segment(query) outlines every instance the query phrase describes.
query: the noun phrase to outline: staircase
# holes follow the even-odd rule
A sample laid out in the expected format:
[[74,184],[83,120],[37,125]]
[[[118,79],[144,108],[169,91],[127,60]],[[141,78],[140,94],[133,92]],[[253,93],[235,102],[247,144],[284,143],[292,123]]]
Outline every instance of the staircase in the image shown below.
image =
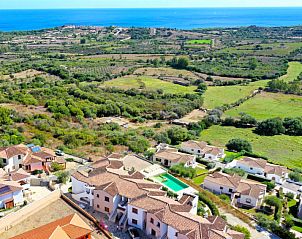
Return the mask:
[[114,222],[115,222],[115,221],[117,214],[117,210],[112,210],[114,211],[110,214],[109,219],[109,221]]
[[128,220],[127,213],[125,213],[122,217],[119,222],[119,226],[125,229],[126,229],[127,224]]

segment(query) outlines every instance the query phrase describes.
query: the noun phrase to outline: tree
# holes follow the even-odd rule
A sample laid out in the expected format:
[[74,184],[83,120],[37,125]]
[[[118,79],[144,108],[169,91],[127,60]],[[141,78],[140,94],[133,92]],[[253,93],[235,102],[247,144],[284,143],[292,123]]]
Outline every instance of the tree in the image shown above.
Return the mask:
[[207,85],[204,83],[200,83],[198,86],[196,91],[202,93],[204,93],[207,89]]
[[84,38],[83,37],[80,41],[80,44],[85,44],[86,43],[86,39]]
[[302,136],[302,118],[285,118],[283,122],[283,124],[286,130],[286,134],[290,135],[301,136]]
[[61,171],[56,174],[58,182],[61,183],[66,184],[69,179],[69,173],[65,171]]
[[239,152],[243,151],[252,152],[252,147],[250,143],[246,140],[238,138],[234,138],[236,139],[231,139],[226,145],[227,149],[231,151],[235,151]]
[[170,139],[172,144],[179,144],[181,142],[185,141],[188,137],[188,130],[186,128],[178,127],[180,126],[176,126],[171,128],[167,131],[168,136]]
[[260,122],[262,123],[259,123],[255,130],[256,133],[260,135],[272,136],[281,134],[285,133],[285,128],[284,128],[282,120],[279,118],[272,118],[274,119],[270,119]]
[[11,112],[12,114],[11,110],[1,107],[0,108],[0,126],[5,125],[9,125],[13,123],[13,120],[11,118]]
[[302,175],[298,172],[290,172],[288,176],[289,176],[290,179],[296,182],[302,182]]
[[267,197],[266,197],[264,202],[268,205],[275,208],[274,219],[279,222],[281,217],[282,206],[282,202],[281,201],[278,197],[274,196],[269,196]]

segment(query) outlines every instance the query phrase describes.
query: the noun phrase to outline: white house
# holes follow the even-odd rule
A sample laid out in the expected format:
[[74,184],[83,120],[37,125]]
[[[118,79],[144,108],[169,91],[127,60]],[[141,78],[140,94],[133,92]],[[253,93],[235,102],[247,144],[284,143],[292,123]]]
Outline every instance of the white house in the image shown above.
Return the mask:
[[16,206],[23,205],[24,201],[23,194],[22,190],[24,189],[17,183],[12,181],[0,181],[0,209],[5,208],[5,209],[12,208]]
[[266,160],[262,159],[258,159],[249,157],[246,157],[240,160],[235,160],[229,164],[228,163],[227,168],[237,168],[241,169],[250,174],[256,175],[256,176],[268,179],[268,180],[272,180],[279,184],[282,184],[288,177],[288,171],[285,167],[277,165],[269,164]]
[[216,172],[215,174],[209,175],[204,179],[203,188],[212,192],[216,194],[224,194],[229,195],[231,199],[233,204],[242,207],[249,207],[247,208],[259,207],[265,195],[266,191],[266,186],[254,181],[248,180],[244,180],[240,177],[236,175],[231,176],[227,174],[221,173]]
[[161,150],[154,154],[153,159],[154,162],[162,163],[161,164],[166,167],[170,167],[174,165],[183,163],[185,166],[186,167],[191,167],[195,168],[197,164],[196,161],[196,156],[179,152],[176,151],[178,150],[163,149],[165,150]]
[[183,142],[181,145],[181,151],[195,155],[200,156],[210,161],[216,161],[220,159],[225,157],[224,149],[222,148],[217,147],[208,145],[206,142],[202,141],[198,141],[188,140],[190,141]]
[[4,165],[4,169],[7,173],[8,172],[14,171],[20,168],[22,168],[23,162],[23,160],[27,154],[26,150],[24,147],[17,145],[18,146],[14,146],[4,147],[0,148],[0,159],[3,161]]

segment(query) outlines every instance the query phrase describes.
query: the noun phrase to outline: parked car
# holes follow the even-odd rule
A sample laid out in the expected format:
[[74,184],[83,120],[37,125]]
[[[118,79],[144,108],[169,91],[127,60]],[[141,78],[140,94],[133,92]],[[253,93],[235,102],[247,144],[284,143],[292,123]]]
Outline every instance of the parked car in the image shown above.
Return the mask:
[[128,232],[131,238],[134,239],[140,239],[140,235],[138,230],[137,229],[133,227],[129,227],[128,230]]
[[56,150],[55,153],[57,156],[64,156],[64,152],[60,150]]

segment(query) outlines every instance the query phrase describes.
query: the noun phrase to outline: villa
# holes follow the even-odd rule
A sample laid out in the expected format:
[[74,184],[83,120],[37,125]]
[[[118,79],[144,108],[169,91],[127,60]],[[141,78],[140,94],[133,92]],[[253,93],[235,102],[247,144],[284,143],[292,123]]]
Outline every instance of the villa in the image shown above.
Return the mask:
[[4,147],[0,148],[0,158],[3,162],[4,164],[4,168],[3,168],[6,172],[10,172],[16,170],[20,168],[22,168],[24,159],[27,155],[27,150],[26,146],[22,145],[15,145],[17,146],[12,146]]
[[93,230],[81,217],[76,214],[73,214],[58,220],[52,222],[45,225],[19,235],[10,239],[29,239],[27,238],[36,239],[53,239],[57,238],[64,239],[90,239],[92,238],[91,234]]
[[257,158],[246,157],[240,160],[235,160],[227,165],[227,168],[238,168],[243,170],[248,173],[268,180],[272,180],[276,182],[278,184],[283,184],[284,182],[288,177],[288,171],[285,167],[277,165],[269,164],[266,160]]
[[[110,221],[114,222],[121,228],[126,229],[129,225],[142,230],[147,236],[151,236],[155,238],[182,239],[199,239],[203,238],[207,239],[240,238],[236,237],[237,233],[229,230],[226,223],[222,218],[215,216],[204,218],[197,216],[198,195],[185,193],[180,194],[176,200],[167,197],[166,192],[162,190],[162,185],[145,179],[145,177],[142,173],[135,171],[124,171],[123,165],[120,161],[103,158],[85,169],[79,170],[72,175],[72,197],[79,202],[88,204],[96,211],[106,214]],[[238,235],[242,237],[243,234],[239,233]]]
[[217,147],[208,145],[206,142],[202,141],[198,141],[188,140],[190,141],[183,142],[181,145],[181,151],[195,155],[199,156],[211,161],[216,161],[224,157],[225,157],[224,149],[222,148]]
[[179,152],[178,153],[177,149],[168,147],[167,146],[162,148],[163,147],[158,148],[157,152],[153,155],[153,162],[157,162],[166,167],[170,167],[174,165],[180,164],[184,164],[186,168],[187,167],[191,167],[195,168],[197,164],[196,163],[196,157],[197,156]]
[[266,192],[266,186],[257,182],[250,180],[245,180],[240,177],[241,176],[235,175],[232,176],[227,174],[216,172],[213,174],[208,176],[204,179],[203,188],[212,192],[216,194],[224,194],[230,196],[232,202],[235,206],[249,208],[259,208],[265,196]]

